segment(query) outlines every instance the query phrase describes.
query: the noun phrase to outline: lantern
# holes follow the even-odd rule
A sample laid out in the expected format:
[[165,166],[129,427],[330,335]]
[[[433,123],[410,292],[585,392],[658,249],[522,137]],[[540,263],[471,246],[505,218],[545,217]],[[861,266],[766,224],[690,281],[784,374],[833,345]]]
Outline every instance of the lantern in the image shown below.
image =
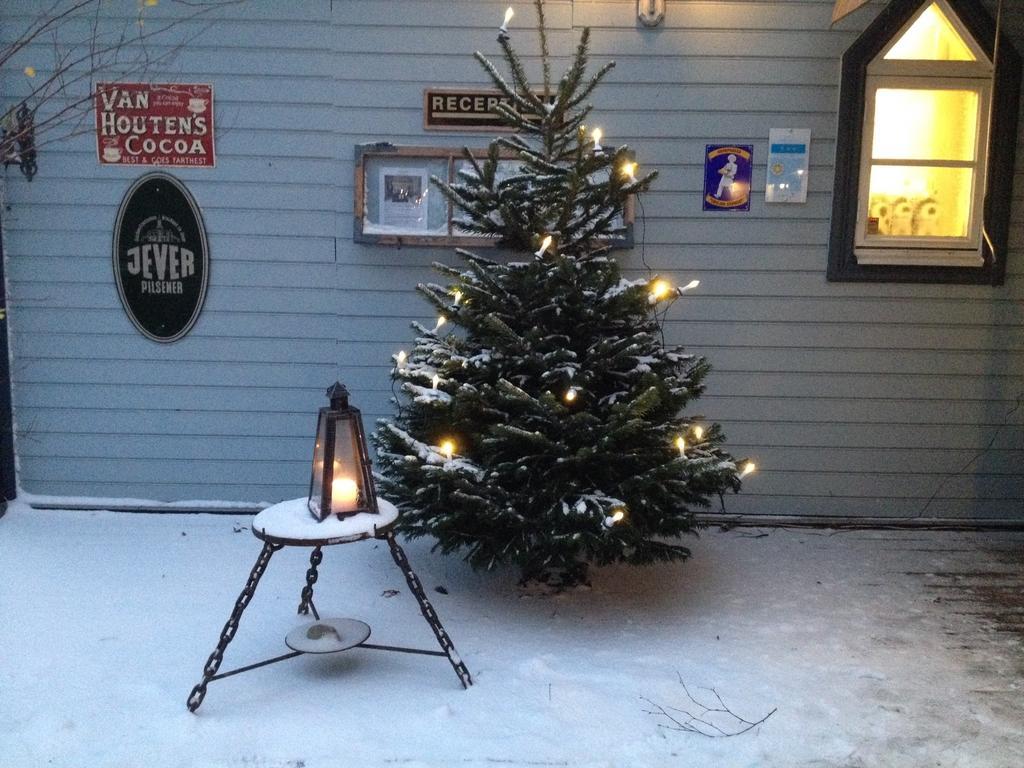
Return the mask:
[[361,513],[378,513],[370,463],[360,411],[348,404],[348,391],[339,381],[327,390],[330,406],[319,410],[308,503],[308,507],[313,516],[321,521],[333,514],[340,518]]

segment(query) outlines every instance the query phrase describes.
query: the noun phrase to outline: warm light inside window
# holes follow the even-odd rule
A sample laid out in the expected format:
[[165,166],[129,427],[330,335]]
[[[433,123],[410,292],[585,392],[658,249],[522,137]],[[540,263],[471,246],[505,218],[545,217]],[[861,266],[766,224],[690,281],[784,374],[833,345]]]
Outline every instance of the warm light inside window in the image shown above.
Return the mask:
[[977,90],[880,88],[876,91],[871,156],[873,160],[932,161],[958,164],[938,166],[889,163],[871,164],[865,234],[869,236],[914,237],[969,237],[975,178],[974,164],[978,151],[978,133],[981,99]]
[[872,158],[973,161],[975,157],[979,111],[979,93],[973,90],[923,90],[879,88],[876,93]]
[[869,209],[865,234],[899,237],[968,237],[974,171],[970,168],[875,165],[871,169],[869,192]]
[[884,58],[888,60],[974,61],[978,60],[950,21],[936,3],[932,3],[891,48]]

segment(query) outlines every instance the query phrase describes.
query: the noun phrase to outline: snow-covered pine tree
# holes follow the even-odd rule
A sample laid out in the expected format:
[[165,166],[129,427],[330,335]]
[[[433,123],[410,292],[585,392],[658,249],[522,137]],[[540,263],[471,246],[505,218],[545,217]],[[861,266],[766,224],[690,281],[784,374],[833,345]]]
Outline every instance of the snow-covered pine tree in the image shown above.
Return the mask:
[[[740,487],[736,463],[721,447],[723,437],[717,424],[698,425],[682,411],[702,390],[709,363],[664,344],[657,313],[680,292],[658,277],[627,280],[602,239],[611,236],[630,195],[646,191],[657,174],[635,178],[627,148],[601,149],[583,127],[591,108],[585,102],[614,64],[609,63],[587,78],[589,29],[583,31],[570,68],[557,85],[552,85],[541,1],[537,0],[544,84],[538,94],[506,35],[499,38],[511,76],[508,80],[479,52],[474,54],[511,106],[499,110],[518,133],[492,142],[485,159],[466,151],[467,167],[455,184],[432,180],[459,212],[457,223],[462,229],[494,238],[512,258],[489,258],[458,248],[463,266],[434,265],[449,283],[417,286],[442,317],[435,329],[413,324],[419,334],[412,352],[396,354],[393,377],[402,384],[396,419],[381,422],[376,433],[382,492],[401,508],[400,529],[408,536],[433,536],[444,553],[460,550],[475,568],[517,563],[525,579],[577,583],[585,578],[587,562],[640,564],[684,558],[690,554],[677,537],[694,529],[693,509],[707,506],[711,497]],[[502,174],[501,157],[511,151],[519,167],[512,175]]]

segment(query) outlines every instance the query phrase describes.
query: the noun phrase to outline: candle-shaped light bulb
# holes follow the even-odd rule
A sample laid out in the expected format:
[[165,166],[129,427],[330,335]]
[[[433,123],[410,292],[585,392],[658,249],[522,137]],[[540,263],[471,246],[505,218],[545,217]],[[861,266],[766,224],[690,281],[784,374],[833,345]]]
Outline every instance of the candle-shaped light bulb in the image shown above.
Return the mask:
[[704,428],[699,425],[695,425],[692,430],[694,436],[697,441],[703,440],[704,432]]
[[700,284],[700,280],[694,279],[679,289],[679,293],[697,288]]
[[458,306],[462,299],[463,295],[460,289],[456,289],[453,291],[454,301],[454,305]]
[[564,398],[565,402],[570,403],[574,402],[577,398],[577,390],[571,386],[564,394]]
[[740,474],[739,473],[739,478],[743,478],[753,473],[756,469],[756,464],[751,461],[747,461],[744,465]]
[[331,489],[331,513],[337,513],[352,512],[359,508],[359,486],[352,478],[342,476],[333,478]]
[[439,329],[446,324],[447,320],[446,315],[439,315],[434,331]]
[[635,183],[636,179],[635,174],[638,166],[636,162],[628,161],[621,166],[621,171],[622,175]]
[[440,376],[437,374],[435,374],[432,379],[432,388],[436,390],[441,380]]
[[596,153],[601,153],[603,149],[600,143],[603,133],[602,129],[599,127],[595,127],[591,133],[594,146],[592,150]]
[[509,6],[505,12],[503,22],[499,29],[499,40],[508,39],[508,25],[514,15],[514,10],[512,6]]
[[539,250],[535,253],[535,257],[539,258],[543,256],[552,243],[552,235],[547,235],[543,239]]
[[663,279],[658,279],[651,284],[649,298],[649,303],[653,304],[669,295],[672,291],[672,287],[670,283]]
[[617,507],[612,510],[611,515],[604,517],[604,523],[605,527],[610,528],[624,519],[626,514],[625,510],[621,507]]
[[675,443],[681,457],[685,457],[686,443],[684,437],[680,436],[676,438]]
[[441,442],[440,448],[445,457],[449,460],[451,460],[455,449],[455,445],[454,441],[450,439],[447,439]]
[[404,350],[400,350],[396,356],[396,360],[399,366],[405,363],[407,358],[407,354]]

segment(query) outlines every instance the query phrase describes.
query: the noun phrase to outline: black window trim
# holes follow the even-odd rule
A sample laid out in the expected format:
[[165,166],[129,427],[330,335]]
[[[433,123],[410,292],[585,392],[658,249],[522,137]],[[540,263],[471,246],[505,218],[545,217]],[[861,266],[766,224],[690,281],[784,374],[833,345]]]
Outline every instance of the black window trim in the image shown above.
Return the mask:
[[[920,9],[934,0],[893,0],[843,55],[836,146],[835,175],[827,276],[830,281],[950,283],[1002,285],[1005,276],[1012,190],[990,194],[998,169],[1015,168],[1019,100],[1021,83],[1021,59],[1005,33],[1001,33],[992,102],[993,116],[988,141],[988,153],[983,215],[987,233],[997,253],[994,260],[988,243],[982,243],[983,267],[965,267],[858,264],[854,252],[854,243],[860,179],[860,154],[866,98],[867,67]],[[991,61],[995,40],[995,22],[979,0],[945,0]]]

